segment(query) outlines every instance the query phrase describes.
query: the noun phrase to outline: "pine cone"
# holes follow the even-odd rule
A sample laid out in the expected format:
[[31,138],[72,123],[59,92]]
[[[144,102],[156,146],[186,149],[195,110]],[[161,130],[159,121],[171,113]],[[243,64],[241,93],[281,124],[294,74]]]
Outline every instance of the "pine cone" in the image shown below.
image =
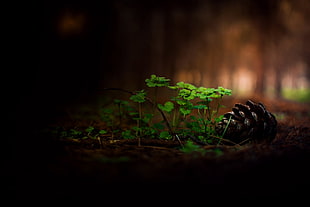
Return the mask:
[[223,135],[224,131],[225,131],[223,138],[230,140],[236,143],[240,143],[246,140],[252,141],[258,143],[264,142],[265,141],[269,142],[273,140],[277,132],[277,122],[275,116],[266,110],[265,106],[261,103],[256,103],[250,100],[248,100],[245,105],[238,103],[233,107],[231,112],[226,113],[223,118],[216,126],[216,131],[219,136]]

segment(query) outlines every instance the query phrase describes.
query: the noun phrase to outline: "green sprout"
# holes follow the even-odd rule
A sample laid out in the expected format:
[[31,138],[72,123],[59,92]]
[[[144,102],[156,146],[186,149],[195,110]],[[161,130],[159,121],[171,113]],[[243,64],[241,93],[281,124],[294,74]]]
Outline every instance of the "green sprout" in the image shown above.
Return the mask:
[[170,113],[174,108],[174,104],[170,101],[167,101],[164,105],[160,104],[158,104],[158,108],[159,108],[163,111]]
[[141,144],[141,139],[142,133],[143,131],[141,126],[142,114],[142,103],[146,101],[145,99],[146,97],[146,92],[143,90],[139,91],[138,91],[131,96],[130,99],[131,100],[138,103],[138,118],[135,118],[135,119],[137,122],[137,126],[133,128],[136,132],[136,136],[138,137],[138,146],[142,145]]
[[203,154],[203,156],[206,152],[206,150],[202,148],[201,147],[201,146],[194,144],[194,142],[190,140],[188,140],[185,145],[181,148],[181,152],[182,151],[185,153],[189,153],[198,152]]
[[170,81],[171,80],[164,77],[160,77],[153,74],[154,75],[151,75],[150,79],[146,79],[145,81],[147,86],[150,87],[161,87],[168,86]]
[[[150,88],[154,88],[154,92],[153,96],[149,97],[147,91],[143,90],[133,92],[122,89],[111,89],[122,91],[131,94],[130,99],[133,103],[137,103],[138,109],[135,111],[131,111],[127,110],[127,112],[134,121],[136,121],[136,125],[128,129],[124,130],[121,134],[124,138],[138,138],[138,145],[140,145],[141,137],[147,137],[169,139],[177,139],[182,147],[181,137],[186,138],[194,137],[202,141],[207,144],[222,144],[224,134],[218,135],[215,130],[215,125],[224,117],[218,115],[219,109],[222,107],[221,102],[223,97],[232,95],[232,91],[221,86],[214,88],[198,87],[190,83],[178,82],[174,85],[170,85],[170,79],[152,74],[149,78],[145,79],[146,86]],[[159,103],[158,98],[159,89],[166,89],[174,91],[174,95],[162,103]],[[118,100],[113,101],[118,105],[119,117],[127,117],[123,116],[126,111],[122,111],[122,107],[131,105],[127,102],[122,102]],[[160,122],[153,121],[156,116],[157,111],[162,118]],[[152,109],[151,113],[146,112],[147,108],[146,102],[152,105]],[[119,122],[121,123],[121,118],[119,118]]]

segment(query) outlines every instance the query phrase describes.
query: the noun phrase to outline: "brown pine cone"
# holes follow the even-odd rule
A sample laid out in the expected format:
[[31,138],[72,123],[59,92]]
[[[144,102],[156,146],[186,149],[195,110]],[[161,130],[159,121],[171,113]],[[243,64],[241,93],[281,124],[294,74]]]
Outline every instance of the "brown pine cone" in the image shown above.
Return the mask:
[[223,138],[230,140],[237,144],[242,142],[249,141],[259,143],[267,141],[268,142],[272,141],[275,137],[277,132],[277,122],[275,116],[266,110],[265,106],[261,103],[256,103],[250,100],[246,101],[246,105],[238,103],[233,107],[231,112],[227,112],[224,116],[222,120],[216,125],[216,131],[219,136],[224,134]]

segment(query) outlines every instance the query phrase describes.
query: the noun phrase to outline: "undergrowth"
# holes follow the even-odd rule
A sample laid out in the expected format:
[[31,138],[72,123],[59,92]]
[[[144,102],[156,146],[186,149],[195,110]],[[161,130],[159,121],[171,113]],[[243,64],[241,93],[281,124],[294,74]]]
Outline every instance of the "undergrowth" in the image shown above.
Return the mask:
[[[152,75],[144,81],[149,90],[144,89],[135,91],[130,91],[120,88],[106,88],[105,91],[109,91],[113,90],[129,94],[129,99],[125,100],[116,99],[112,100],[110,104],[102,108],[100,113],[101,121],[105,123],[106,128],[102,131],[91,126],[81,131],[73,129],[62,132],[62,137],[97,138],[101,136],[109,136],[113,139],[117,138],[130,139],[137,138],[139,146],[142,138],[177,139],[184,150],[184,146],[181,140],[194,140],[206,144],[214,145],[225,144],[228,140],[223,139],[223,134],[217,134],[215,130],[215,125],[224,117],[218,114],[220,108],[224,107],[221,103],[223,96],[231,96],[231,90],[222,87],[214,88],[198,87],[190,83],[178,82],[172,85],[169,78]],[[169,90],[173,92],[171,97],[167,97],[163,102],[162,94],[166,94],[160,90]]]

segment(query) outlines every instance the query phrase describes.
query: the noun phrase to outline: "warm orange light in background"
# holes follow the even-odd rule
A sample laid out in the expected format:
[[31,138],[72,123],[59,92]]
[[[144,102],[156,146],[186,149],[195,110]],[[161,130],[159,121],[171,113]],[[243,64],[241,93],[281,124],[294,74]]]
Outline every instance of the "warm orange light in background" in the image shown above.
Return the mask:
[[[310,90],[309,75],[309,60],[306,60],[308,51],[304,45],[307,35],[310,35],[310,25],[307,23],[305,11],[310,10],[310,5],[305,2],[298,2],[306,7],[295,7],[288,1],[279,1],[279,9],[274,11],[274,17],[278,20],[270,19],[274,22],[267,26],[265,31],[265,25],[243,17],[229,16],[234,12],[229,8],[219,17],[215,16],[211,21],[216,21],[216,26],[210,30],[207,23],[205,28],[200,28],[200,33],[190,40],[184,48],[184,52],[180,52],[175,61],[175,66],[176,70],[174,78],[178,81],[190,82],[197,85],[201,85],[213,87],[220,85],[224,87],[233,89],[238,95],[248,95],[254,93],[258,93],[267,95],[271,97],[280,95],[282,89],[290,89],[299,90],[303,89]],[[201,12],[199,16],[200,20],[208,22],[208,16],[204,16],[206,12],[202,9],[195,12]]]
[[73,36],[81,34],[85,28],[86,18],[84,14],[82,13],[76,13],[69,11],[64,12],[59,19],[58,24],[58,32],[60,36],[64,36],[65,37],[69,36]]
[[[102,87],[119,87],[119,83],[134,90],[143,87],[144,80],[152,74],[164,76],[176,82],[182,81],[205,87],[216,87],[220,86],[232,89],[234,94],[243,95],[254,94],[281,97],[284,89],[310,90],[310,48],[308,41],[310,34],[310,1],[305,0],[247,1],[233,2],[228,0],[221,3],[214,1],[198,1],[194,3],[187,3],[183,1],[176,3],[167,2],[160,4],[149,5],[146,3],[136,4],[129,1],[121,1],[115,0],[106,16],[102,15],[105,11],[99,7],[88,10],[79,9],[65,10],[59,15],[57,27],[60,38],[64,37],[69,39],[83,34],[87,28],[98,27],[88,30],[94,32],[86,38],[96,37],[95,41],[89,41],[96,47],[101,38],[107,38],[103,49],[106,53],[102,56],[105,61],[97,60],[102,68]],[[95,15],[92,11],[99,12]],[[88,45],[87,40],[83,44]]]
[[[204,72],[195,71],[187,70],[181,70],[177,72],[173,78],[173,80],[178,81],[188,82],[197,85],[195,86],[215,87],[217,86],[212,86],[212,79],[217,78],[217,85],[233,89],[235,93],[237,93],[240,95],[248,95],[255,92],[256,83],[256,71],[249,68],[241,67],[233,70],[225,69],[219,69],[220,77],[212,77],[208,75],[208,69]],[[287,69],[279,74],[276,73],[274,69],[270,69],[266,70],[265,74],[266,92],[269,96],[274,96],[276,86],[277,76],[281,76],[280,84],[282,89],[309,89],[310,87],[309,82],[306,77],[307,67],[302,63],[297,63],[297,65]]]
[[283,88],[288,88],[303,89],[310,88],[309,83],[306,78],[307,66],[302,62],[299,63],[295,63],[297,64],[294,66],[283,75],[282,82]]

